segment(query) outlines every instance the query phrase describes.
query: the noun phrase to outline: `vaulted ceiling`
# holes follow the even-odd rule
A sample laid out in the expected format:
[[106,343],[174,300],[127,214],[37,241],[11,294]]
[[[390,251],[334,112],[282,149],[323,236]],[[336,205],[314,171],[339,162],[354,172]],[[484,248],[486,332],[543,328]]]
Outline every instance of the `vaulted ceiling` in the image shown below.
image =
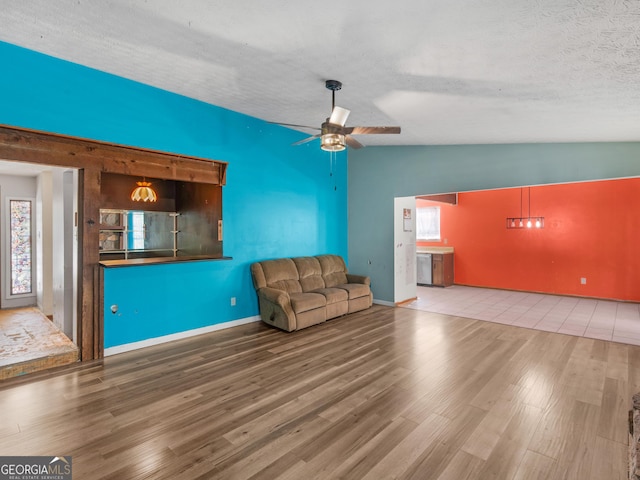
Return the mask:
[[[412,0],[392,2],[378,0],[310,1],[273,0],[268,2],[232,0],[3,0],[0,12],[0,40],[270,121],[319,126],[331,112],[331,96],[324,86],[326,78],[344,82],[335,103],[352,111],[346,125],[401,125],[403,134],[359,136],[364,145],[405,145],[640,140],[640,2],[634,0]],[[3,75],[11,72],[5,64]]]

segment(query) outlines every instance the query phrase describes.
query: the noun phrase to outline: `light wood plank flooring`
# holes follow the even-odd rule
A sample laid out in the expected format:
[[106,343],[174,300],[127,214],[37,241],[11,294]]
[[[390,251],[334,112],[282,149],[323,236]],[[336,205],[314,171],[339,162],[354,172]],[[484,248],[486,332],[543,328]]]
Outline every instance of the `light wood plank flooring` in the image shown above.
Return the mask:
[[73,455],[74,478],[83,479],[383,479],[555,479],[608,480],[626,478],[627,412],[632,394],[640,390],[640,347],[419,311],[379,306],[289,335],[257,323],[107,358],[102,362],[81,364],[0,382],[0,455]]

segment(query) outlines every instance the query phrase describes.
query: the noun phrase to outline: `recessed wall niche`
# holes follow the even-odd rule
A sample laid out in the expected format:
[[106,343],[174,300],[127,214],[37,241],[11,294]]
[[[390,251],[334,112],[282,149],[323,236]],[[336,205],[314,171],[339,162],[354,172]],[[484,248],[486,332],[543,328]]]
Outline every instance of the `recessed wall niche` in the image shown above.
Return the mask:
[[100,188],[101,195],[99,248],[101,262],[135,260],[143,258],[160,258],[168,260],[173,258],[177,260],[207,258],[219,258],[223,257],[221,232],[222,212],[222,187],[218,185],[144,177],[145,181],[150,182],[158,197],[156,202],[131,201],[131,193],[142,177],[102,172]]

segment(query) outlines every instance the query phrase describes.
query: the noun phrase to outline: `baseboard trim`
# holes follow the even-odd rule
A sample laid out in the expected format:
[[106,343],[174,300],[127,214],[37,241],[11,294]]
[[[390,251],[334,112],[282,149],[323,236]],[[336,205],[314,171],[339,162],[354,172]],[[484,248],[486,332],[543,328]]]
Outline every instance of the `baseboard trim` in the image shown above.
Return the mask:
[[407,299],[400,302],[396,302],[395,306],[403,306],[417,300],[417,297],[412,297],[414,298]]
[[374,299],[373,302],[375,304],[381,305],[385,306],[396,307],[396,305],[394,302],[390,302],[382,300]]
[[181,339],[189,338],[195,336],[213,332],[246,324],[260,321],[260,315],[254,316],[213,325],[153,338],[131,343],[105,348],[104,353],[105,357],[165,343]]

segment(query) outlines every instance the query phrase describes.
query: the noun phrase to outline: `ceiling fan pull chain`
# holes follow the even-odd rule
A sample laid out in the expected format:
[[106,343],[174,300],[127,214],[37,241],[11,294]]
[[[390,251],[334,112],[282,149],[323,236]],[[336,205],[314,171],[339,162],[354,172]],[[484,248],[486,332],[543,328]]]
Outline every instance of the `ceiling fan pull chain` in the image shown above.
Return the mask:
[[336,153],[333,151],[331,152],[330,153],[330,177],[333,177],[333,170],[335,158]]
[[331,171],[330,176],[332,177],[333,181],[334,191],[337,191],[337,188],[336,179],[334,175],[333,176],[334,170],[337,166],[337,153],[334,151],[335,152],[331,152]]

